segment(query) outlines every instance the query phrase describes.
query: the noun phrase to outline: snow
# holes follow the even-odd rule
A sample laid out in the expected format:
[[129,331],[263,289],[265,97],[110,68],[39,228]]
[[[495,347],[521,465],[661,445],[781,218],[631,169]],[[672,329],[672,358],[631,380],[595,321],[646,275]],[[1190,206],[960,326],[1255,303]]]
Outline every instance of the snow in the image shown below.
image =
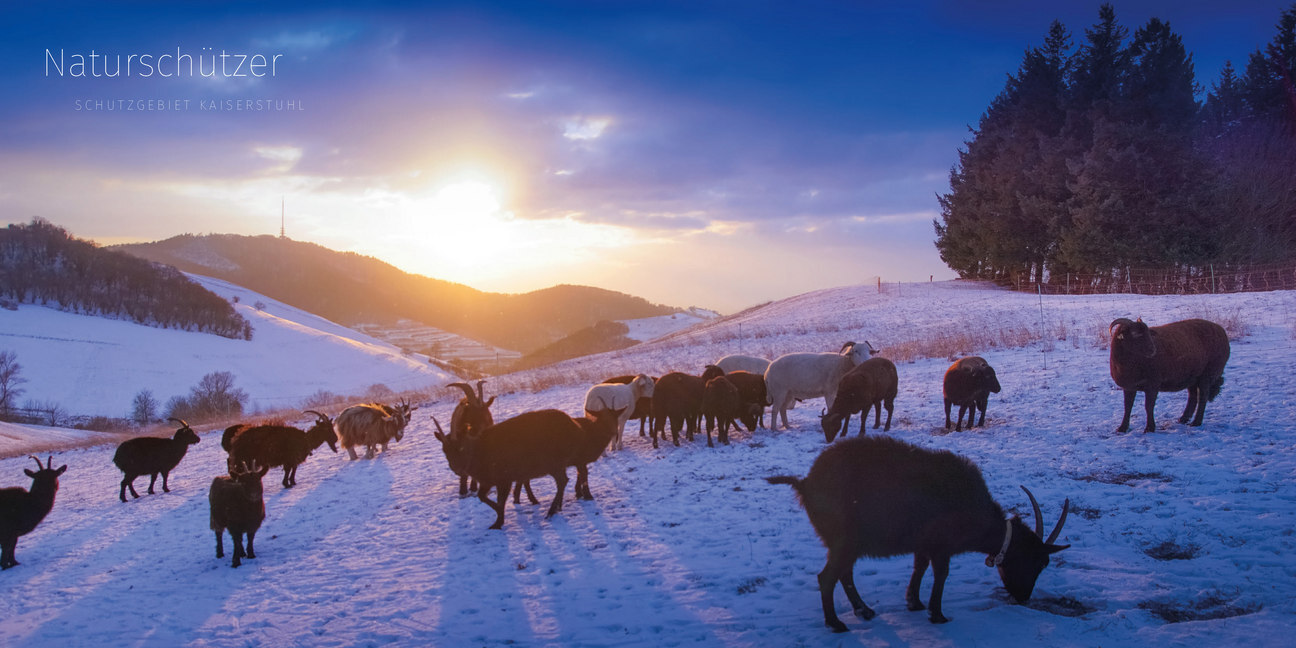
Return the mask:
[[[614,366],[696,371],[724,353],[824,349],[864,337],[883,349],[903,349],[908,340],[972,331],[997,341],[974,350],[995,365],[1004,391],[992,396],[984,429],[945,433],[940,389],[945,357],[898,360],[901,385],[891,435],[924,447],[951,449],[980,465],[991,492],[1007,510],[1031,516],[1019,483],[1036,493],[1050,528],[1066,497],[1074,507],[1060,541],[1072,544],[1043,572],[1029,604],[1013,605],[982,555],[955,556],[943,598],[948,624],[931,625],[924,613],[906,611],[903,596],[911,559],[862,559],[854,567],[860,594],[879,614],[870,622],[854,618],[840,588],[833,599],[850,632],[839,636],[823,627],[816,578],[826,555],[790,488],[765,483],[770,474],[804,474],[824,446],[815,399],[790,412],[794,431],[737,433],[732,446],[710,449],[700,442],[653,450],[630,423],[625,449],[590,466],[594,502],[576,501],[568,488],[562,513],[545,520],[552,480],[534,480],[542,505],[509,505],[503,530],[488,530],[495,513],[474,498],[459,499],[429,418],[449,419],[452,399],[423,404],[404,440],[372,460],[349,461],[322,448],[300,468],[296,488],[281,489],[278,468],[265,479],[268,516],[256,541],[257,557],[236,570],[215,557],[207,521],[206,486],[225,467],[217,430],[208,430],[171,477],[172,492],[119,504],[111,445],[59,452],[53,463],[69,467],[52,514],[17,546],[19,566],[0,575],[0,645],[286,646],[425,645],[810,646],[1105,646],[1290,645],[1296,608],[1296,378],[1289,365],[1296,356],[1296,292],[1181,297],[1105,296],[1043,298],[954,282],[879,294],[870,285],[826,290],[773,304],[619,352],[564,365],[563,374],[618,373]],[[1115,316],[1141,316],[1152,324],[1211,313],[1248,329],[1233,342],[1224,388],[1199,429],[1177,424],[1185,394],[1162,395],[1155,434],[1116,434],[1122,396],[1111,382],[1099,334]],[[557,381],[539,392],[522,390],[526,375],[488,382],[497,419],[548,406],[578,414],[586,384]],[[0,459],[0,485],[26,484],[30,458]],[[1043,339],[1012,349],[1003,330],[1033,326],[1048,333]]]
[[208,334],[149,327],[126,321],[74,314],[27,304],[0,316],[0,348],[16,352],[25,383],[19,405],[27,399],[58,402],[70,414],[126,417],[137,392],[148,388],[161,406],[173,396],[186,395],[207,372],[230,371],[235,375],[235,386],[249,393],[248,411],[296,407],[319,390],[359,396],[376,383],[399,392],[452,382],[455,377],[429,364],[424,356],[404,355],[396,347],[224,281],[191,275],[193,279],[224,298],[239,297],[236,309],[255,327],[252,341],[233,340]]
[[628,338],[641,342],[654,340],[665,335],[679,331],[715,318],[715,314],[708,312],[695,310],[688,312],[679,312],[667,315],[620,321],[629,327]]

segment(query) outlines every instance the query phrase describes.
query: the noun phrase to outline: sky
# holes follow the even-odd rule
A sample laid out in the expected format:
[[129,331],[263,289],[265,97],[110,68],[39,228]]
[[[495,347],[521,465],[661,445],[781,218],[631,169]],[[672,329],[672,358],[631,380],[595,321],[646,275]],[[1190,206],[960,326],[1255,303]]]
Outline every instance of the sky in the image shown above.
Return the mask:
[[[1077,44],[1097,18],[1099,2],[1045,3],[1009,0],[970,3],[922,0],[914,2],[389,2],[5,3],[0,12],[0,215],[7,224],[41,217],[102,244],[158,240],[184,233],[279,234],[281,210],[289,237],[380,258],[405,270],[499,292],[523,292],[561,283],[591,284],[675,306],[698,305],[726,312],[820,288],[874,281],[921,281],[954,277],[935,252],[932,223],[960,148],[1027,48],[1040,45],[1051,21],[1061,20]],[[1227,59],[1243,68],[1248,54],[1272,40],[1284,2],[1141,1],[1113,3],[1120,23],[1132,32],[1153,16],[1167,20],[1193,54],[1198,83],[1208,90]]]

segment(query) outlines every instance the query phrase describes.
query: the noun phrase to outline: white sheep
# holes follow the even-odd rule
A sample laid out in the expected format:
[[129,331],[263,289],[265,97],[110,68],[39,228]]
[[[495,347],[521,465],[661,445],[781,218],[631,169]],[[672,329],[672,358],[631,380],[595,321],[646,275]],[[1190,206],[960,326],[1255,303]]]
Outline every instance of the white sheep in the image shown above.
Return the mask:
[[714,364],[719,367],[727,374],[737,371],[745,371],[762,377],[770,364],[769,360],[762,358],[745,355],[733,354],[723,357]]
[[840,380],[846,373],[878,351],[866,341],[863,347],[848,341],[838,353],[794,353],[782,355],[771,363],[765,373],[768,402],[772,407],[770,430],[776,429],[780,415],[784,429],[790,429],[787,417],[787,409],[793,405],[794,400],[823,397],[828,408],[832,407]]
[[592,417],[599,412],[610,410],[623,410],[618,418],[616,435],[611,443],[611,449],[620,450],[623,446],[622,439],[625,425],[634,409],[635,403],[642,397],[653,397],[654,383],[651,377],[639,373],[630,384],[603,383],[592,386],[587,392],[584,407],[586,414]]

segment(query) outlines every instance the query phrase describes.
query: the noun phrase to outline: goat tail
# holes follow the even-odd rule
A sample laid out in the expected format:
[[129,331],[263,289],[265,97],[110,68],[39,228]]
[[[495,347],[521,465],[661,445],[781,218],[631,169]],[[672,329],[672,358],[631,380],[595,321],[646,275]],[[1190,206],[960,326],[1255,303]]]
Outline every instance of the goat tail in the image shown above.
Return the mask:
[[799,494],[802,490],[803,480],[794,476],[782,475],[780,476],[774,476],[765,478],[768,483],[773,484],[786,484],[792,486]]
[[1224,383],[1224,377],[1221,375],[1214,380],[1211,385],[1207,395],[1207,401],[1212,401],[1217,397],[1221,390]]

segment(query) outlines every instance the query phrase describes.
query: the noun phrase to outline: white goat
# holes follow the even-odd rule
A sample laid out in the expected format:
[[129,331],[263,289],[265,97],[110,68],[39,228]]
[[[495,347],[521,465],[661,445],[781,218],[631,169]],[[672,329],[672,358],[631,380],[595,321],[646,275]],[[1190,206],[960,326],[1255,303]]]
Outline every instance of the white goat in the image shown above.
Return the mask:
[[762,358],[751,356],[734,354],[723,357],[714,364],[719,367],[727,374],[736,371],[746,371],[753,374],[763,376],[770,364],[769,360]]
[[403,437],[403,431],[410,418],[411,412],[418,409],[403,401],[399,406],[393,406],[377,404],[362,404],[349,407],[337,416],[335,422],[339,441],[348,452],[351,460],[356,460],[358,456],[353,446],[362,445],[366,447],[366,460],[374,457],[376,446],[381,445],[383,452],[387,452],[388,444],[391,440],[400,441]]
[[840,379],[854,367],[878,352],[866,341],[863,347],[848,341],[838,353],[792,353],[781,356],[772,362],[764,374],[769,402],[772,407],[770,430],[776,429],[780,415],[784,429],[790,429],[787,417],[787,409],[793,405],[794,400],[823,397],[828,408],[832,407]]
[[638,374],[630,384],[603,383],[592,386],[587,392],[584,407],[586,413],[592,417],[599,412],[610,410],[622,410],[617,422],[617,431],[610,448],[619,451],[623,446],[622,439],[625,425],[640,397],[653,397],[654,385],[652,378],[644,374]]

